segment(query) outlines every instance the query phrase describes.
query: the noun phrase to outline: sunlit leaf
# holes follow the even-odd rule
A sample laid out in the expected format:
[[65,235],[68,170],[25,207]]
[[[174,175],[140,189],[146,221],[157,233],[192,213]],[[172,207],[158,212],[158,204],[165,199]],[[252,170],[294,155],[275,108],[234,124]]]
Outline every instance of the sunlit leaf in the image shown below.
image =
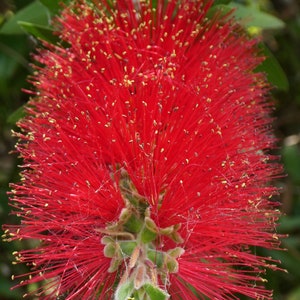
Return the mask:
[[52,29],[48,27],[31,23],[20,21],[18,23],[25,31],[39,39],[46,41],[52,44],[56,44],[59,40],[57,36],[54,35]]
[[272,15],[264,12],[260,10],[254,6],[247,6],[236,3],[230,3],[229,2],[228,7],[234,9],[234,16],[238,19],[243,21],[245,25],[246,26],[250,27],[251,26],[258,27],[264,29],[281,29],[285,27],[285,23],[283,21]]
[[24,34],[25,32],[20,26],[17,22],[25,22],[42,25],[45,26],[49,25],[50,16],[49,11],[46,7],[39,2],[35,1],[19,11],[13,16],[4,24],[0,30],[0,34]]

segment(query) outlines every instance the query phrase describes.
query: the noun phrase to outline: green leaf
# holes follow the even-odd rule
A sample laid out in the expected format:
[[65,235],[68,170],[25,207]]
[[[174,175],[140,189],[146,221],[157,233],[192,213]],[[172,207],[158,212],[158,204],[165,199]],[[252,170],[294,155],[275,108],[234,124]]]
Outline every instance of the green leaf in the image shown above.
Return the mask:
[[[14,73],[18,65],[18,61],[9,56],[5,53],[1,53],[0,58],[0,80],[4,78],[8,78],[12,76]],[[0,51],[2,50],[3,46],[3,45],[0,41]],[[6,46],[5,44],[4,46]]]
[[235,10],[234,12],[234,16],[239,20],[243,20],[244,21],[246,26],[248,27],[255,26],[253,27],[258,27],[262,29],[281,29],[285,27],[285,23],[281,20],[274,16],[264,12],[260,10],[255,6],[247,6],[236,3],[231,3],[227,5],[228,7]]
[[299,173],[300,167],[300,151],[297,144],[292,144],[290,145],[285,145],[282,150],[282,154],[283,160],[286,170],[290,177],[292,181],[296,183],[300,183],[300,171]]
[[289,87],[289,83],[285,73],[284,71],[275,57],[269,49],[263,44],[261,44],[260,47],[261,48],[263,53],[266,58],[256,69],[257,72],[265,72],[267,76],[268,81],[278,89],[285,91],[287,91]]
[[276,260],[278,260],[281,262],[280,267],[285,269],[288,270],[288,273],[296,277],[300,278],[299,258],[296,253],[298,253],[296,249],[289,249],[291,253],[290,253],[286,251],[282,251],[272,250],[267,252],[267,254]]
[[[0,80],[4,78],[10,78],[11,76],[15,76],[15,72],[18,66],[22,66],[24,69],[29,70],[28,64],[29,64],[27,59],[28,51],[30,50],[27,37],[24,35],[20,36],[19,35],[17,39],[14,35],[1,35],[0,38]],[[8,87],[12,89],[12,86]],[[17,74],[20,75],[20,73]]]
[[281,233],[288,233],[294,231],[300,231],[300,218],[297,216],[282,216],[279,222],[278,231]]
[[296,249],[300,249],[300,240],[298,236],[291,234],[291,235],[285,238],[284,239],[282,243],[283,246],[288,249],[292,249],[292,248]]
[[53,34],[53,30],[51,28],[41,25],[30,23],[22,21],[19,21],[18,23],[23,30],[25,31],[39,39],[46,41],[52,44],[57,44],[59,40],[58,37]]
[[24,106],[22,106],[20,107],[11,114],[9,115],[7,119],[7,123],[11,124],[15,124],[17,122],[22,118],[25,116]]
[[212,19],[215,14],[217,13],[224,17],[232,12],[232,8],[231,8],[227,5],[221,4],[217,4],[219,5],[213,5],[208,11],[206,15],[207,18]]
[[32,23],[45,26],[49,25],[50,16],[49,14],[49,10],[43,5],[39,2],[35,1],[30,4],[24,8],[19,11],[4,24],[0,30],[0,34],[24,34],[24,30],[19,26],[18,22],[23,22]]
[[115,300],[124,300],[129,298],[132,294],[134,290],[134,286],[133,281],[126,281],[126,282],[122,284],[119,286],[118,287],[115,293]]
[[2,296],[1,299],[3,299],[2,297],[4,297],[4,299],[14,299],[18,299],[19,295],[19,294],[16,290],[12,290],[12,285],[11,280],[9,280],[3,276],[1,276],[0,293],[1,297]]
[[54,15],[58,14],[58,13],[62,7],[61,3],[66,3],[70,1],[63,0],[65,1],[59,0],[39,0],[39,2],[40,2],[50,11],[52,15]]
[[[149,283],[148,283],[143,286],[147,294],[150,298],[152,300],[164,300],[169,299],[170,295],[163,290],[158,287],[153,285]],[[124,299],[126,299],[125,297]]]

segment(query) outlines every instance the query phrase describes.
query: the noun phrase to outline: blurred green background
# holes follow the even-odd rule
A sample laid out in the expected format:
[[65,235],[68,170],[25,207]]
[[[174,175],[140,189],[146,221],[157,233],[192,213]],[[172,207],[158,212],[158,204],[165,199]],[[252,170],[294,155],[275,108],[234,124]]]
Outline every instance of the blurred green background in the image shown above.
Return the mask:
[[[282,261],[282,267],[289,272],[267,272],[267,287],[274,290],[274,299],[300,300],[300,0],[254,0],[244,1],[216,0],[214,7],[226,11],[235,7],[235,16],[242,19],[246,17],[249,22],[245,25],[250,34],[261,36],[263,40],[262,49],[271,57],[259,68],[268,74],[269,80],[277,87],[272,92],[272,100],[275,104],[274,119],[274,127],[278,140],[277,154],[281,155],[287,176],[277,180],[275,184],[282,188],[281,198],[283,215],[278,229],[280,233],[289,234],[289,238],[283,239],[282,246],[287,251],[277,251],[257,250]],[[9,183],[18,181],[18,158],[16,154],[8,154],[13,150],[15,141],[11,134],[11,129],[16,129],[15,123],[22,115],[22,107],[28,100],[28,95],[22,92],[22,88],[29,88],[26,78],[31,71],[31,54],[39,43],[36,37],[42,37],[53,43],[53,38],[49,21],[58,8],[58,0],[0,0],[0,224],[13,223],[14,219],[9,214],[8,197]],[[12,274],[19,274],[26,270],[26,266],[12,265],[12,252],[20,249],[25,246],[21,242],[7,243],[0,241],[0,300],[17,299],[22,299],[22,295],[35,287],[26,287],[22,289],[10,290],[13,283],[11,279]]]

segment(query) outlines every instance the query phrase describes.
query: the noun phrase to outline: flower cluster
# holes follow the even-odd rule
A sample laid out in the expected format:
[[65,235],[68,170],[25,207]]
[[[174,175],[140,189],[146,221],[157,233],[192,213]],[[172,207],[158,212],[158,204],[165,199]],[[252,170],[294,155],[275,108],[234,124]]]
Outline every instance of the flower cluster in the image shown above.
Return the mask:
[[258,54],[257,41],[252,39],[229,17],[207,14],[212,3],[204,0],[162,1],[75,1],[63,9],[56,21],[57,33],[64,46],[45,45],[36,56],[37,66],[31,80],[36,89],[27,107],[27,116],[19,122],[20,131],[17,149],[23,159],[22,182],[13,185],[12,197],[13,213],[21,217],[21,225],[6,225],[6,240],[31,239],[39,241],[37,247],[16,252],[16,261],[32,267],[29,274],[13,276],[21,279],[19,286],[42,282],[41,288],[32,292],[44,299],[203,299],[238,299],[241,294],[254,299],[271,299],[271,293],[262,286],[265,268],[276,268],[272,259],[258,256],[253,250],[257,247],[278,248],[278,238],[273,230],[279,214],[270,199],[278,191],[267,183],[281,171],[269,152],[275,143],[269,128],[271,105],[265,100],[269,88],[263,74],[254,71],[263,59]]

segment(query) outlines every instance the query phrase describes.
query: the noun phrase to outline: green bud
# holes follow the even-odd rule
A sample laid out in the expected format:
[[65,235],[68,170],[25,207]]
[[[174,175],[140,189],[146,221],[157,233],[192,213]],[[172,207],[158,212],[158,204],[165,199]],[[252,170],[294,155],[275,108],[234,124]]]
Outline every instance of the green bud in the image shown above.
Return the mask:
[[174,258],[177,258],[181,256],[185,251],[184,249],[180,247],[175,247],[177,248],[171,249],[166,253],[170,256]]
[[107,271],[110,273],[116,272],[118,269],[120,265],[123,261],[123,259],[112,257],[114,258],[111,258],[110,266]]
[[149,249],[147,252],[147,256],[150,261],[152,261],[157,268],[161,268],[163,266],[164,256],[165,254],[163,252],[155,250]]
[[125,223],[130,217],[132,213],[130,209],[126,208],[123,208],[121,211],[119,218],[119,220],[121,223]]
[[104,256],[108,258],[113,258],[117,253],[116,244],[114,243],[109,243],[105,245],[104,249],[103,253],[104,251]]
[[144,288],[146,292],[150,299],[151,300],[165,300],[169,299],[170,295],[165,291],[156,286],[153,285],[149,283],[148,283],[144,285]]
[[125,282],[117,287],[114,298],[114,300],[125,300],[131,297],[132,294],[134,290],[134,285],[132,280],[129,280]]
[[122,253],[128,255],[126,256],[131,256],[133,251],[136,247],[137,246],[137,242],[135,241],[120,241],[118,242],[122,251]]
[[140,232],[143,225],[143,222],[135,216],[133,215],[132,214],[124,225],[124,229],[129,232],[133,233],[137,233]]
[[101,239],[101,243],[105,245],[110,243],[115,242],[114,238],[113,238],[110,236],[103,236]]
[[173,225],[168,227],[162,228],[160,228],[159,231],[161,235],[169,235],[174,231],[174,227]]
[[150,218],[149,217],[145,217],[145,225],[147,228],[148,229],[153,232],[156,233],[158,232],[158,229],[154,221]]
[[146,274],[146,268],[144,264],[139,264],[134,273],[133,274],[134,287],[137,291],[138,290],[148,281],[148,278]]
[[176,259],[168,255],[165,255],[164,258],[164,264],[167,268],[170,273],[177,273],[179,268],[178,263]]
[[175,231],[171,233],[172,234],[168,236],[175,242],[175,243],[180,244],[184,242],[184,240],[177,231],[173,230]]
[[141,241],[145,244],[149,243],[156,239],[157,235],[158,234],[149,229],[145,226],[142,231],[141,234]]

